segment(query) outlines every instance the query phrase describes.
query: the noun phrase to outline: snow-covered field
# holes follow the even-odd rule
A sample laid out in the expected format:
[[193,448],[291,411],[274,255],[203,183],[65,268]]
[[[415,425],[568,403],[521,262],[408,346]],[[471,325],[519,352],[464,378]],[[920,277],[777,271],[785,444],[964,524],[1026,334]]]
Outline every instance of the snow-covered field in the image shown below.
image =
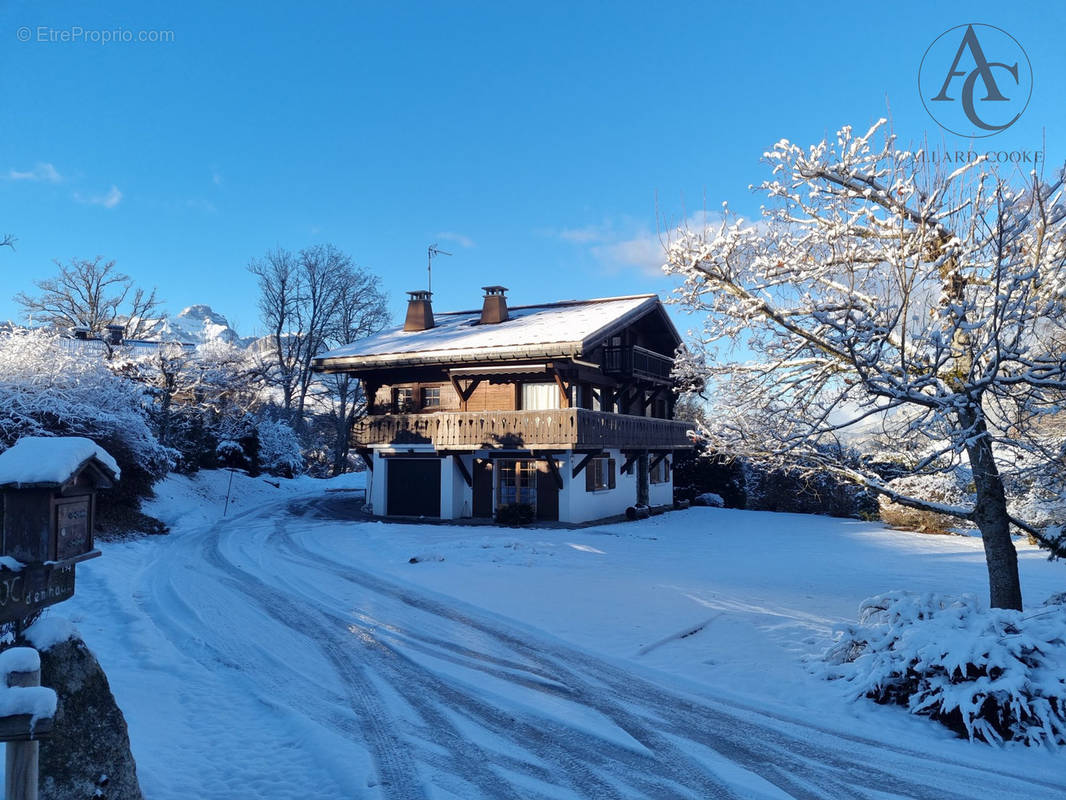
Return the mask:
[[[170,477],[147,510],[173,524],[172,535],[101,547],[105,556],[79,567],[76,597],[49,613],[71,617],[101,661],[126,714],[143,787],[149,800],[172,798],[631,798],[1066,797],[1063,755],[1042,750],[969,744],[938,725],[899,710],[843,700],[843,687],[814,678],[805,663],[828,646],[834,626],[853,619],[862,598],[897,588],[985,594],[987,577],[978,539],[897,533],[872,523],[699,507],[642,521],[579,530],[397,525],[344,519],[359,506],[352,486],[308,480],[284,481],[281,488],[237,475],[226,518],[222,517],[229,473],[203,473],[195,479]],[[1022,545],[1023,586],[1031,607],[1063,588],[1064,568]]]

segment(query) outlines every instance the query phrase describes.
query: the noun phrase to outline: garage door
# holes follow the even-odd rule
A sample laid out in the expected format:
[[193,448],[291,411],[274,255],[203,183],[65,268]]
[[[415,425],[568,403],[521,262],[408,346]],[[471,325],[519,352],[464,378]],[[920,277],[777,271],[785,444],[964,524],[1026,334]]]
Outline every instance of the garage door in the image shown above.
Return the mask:
[[387,514],[391,516],[415,516],[440,517],[441,462],[438,458],[424,459],[391,459],[386,460],[387,474]]

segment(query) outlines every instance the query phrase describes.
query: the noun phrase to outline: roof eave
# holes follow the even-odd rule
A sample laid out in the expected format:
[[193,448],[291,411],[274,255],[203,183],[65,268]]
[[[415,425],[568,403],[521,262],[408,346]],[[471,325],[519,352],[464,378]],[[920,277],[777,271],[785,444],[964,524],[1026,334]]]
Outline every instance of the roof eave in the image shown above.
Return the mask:
[[414,353],[384,354],[371,356],[357,356],[314,359],[313,369],[318,372],[352,372],[386,368],[433,365],[464,364],[488,361],[563,358],[575,358],[581,355],[582,342],[554,343],[550,346],[535,346],[501,349],[486,349],[463,351],[445,351]]

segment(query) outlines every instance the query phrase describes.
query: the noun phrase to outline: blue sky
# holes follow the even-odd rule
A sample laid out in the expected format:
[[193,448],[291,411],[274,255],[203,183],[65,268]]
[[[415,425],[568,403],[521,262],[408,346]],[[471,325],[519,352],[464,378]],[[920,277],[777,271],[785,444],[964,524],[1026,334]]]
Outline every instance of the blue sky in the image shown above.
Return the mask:
[[[436,309],[477,307],[484,283],[507,284],[512,303],[669,290],[671,281],[656,273],[658,228],[725,201],[749,215],[760,203],[747,187],[767,175],[759,156],[781,137],[809,144],[845,124],[863,127],[890,111],[900,138],[964,149],[968,140],[941,131],[925,112],[917,92],[918,67],[925,49],[946,28],[973,21],[998,25],[1022,43],[1032,64],[1035,86],[1029,108],[1013,128],[984,142],[1001,149],[1046,149],[1051,166],[1066,160],[1066,49],[1061,47],[1066,5],[1047,3],[742,4],[504,3],[160,3],[140,1],[99,6],[78,2],[7,2],[0,6],[0,230],[18,236],[16,253],[0,252],[0,318],[18,317],[10,297],[52,271],[51,260],[104,255],[142,284],[155,285],[172,313],[192,303],[209,303],[247,334],[258,330],[254,283],[245,265],[271,247],[333,242],[379,276],[399,318],[407,290],[425,288],[426,246],[434,242],[455,255],[434,262]],[[153,44],[38,41],[77,28],[87,31],[172,31],[173,41]],[[25,25],[32,41],[17,38]]]

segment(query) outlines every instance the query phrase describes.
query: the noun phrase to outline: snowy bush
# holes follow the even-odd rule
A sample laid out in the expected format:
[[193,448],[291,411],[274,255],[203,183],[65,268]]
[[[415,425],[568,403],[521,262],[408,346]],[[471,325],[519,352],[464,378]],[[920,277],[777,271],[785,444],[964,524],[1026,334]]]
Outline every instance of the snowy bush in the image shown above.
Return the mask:
[[159,444],[148,422],[143,387],[112,372],[101,357],[66,347],[56,334],[43,331],[14,329],[0,334],[0,448],[6,448],[22,436],[79,435],[91,438],[116,458],[122,471],[122,479],[112,491],[112,498],[134,505],[139,497],[150,493],[152,483],[166,472],[171,463],[171,452]]
[[692,505],[703,506],[707,506],[720,508],[725,506],[723,498],[719,494],[708,492],[696,496],[692,501]]
[[[960,468],[949,472],[905,476],[888,482],[888,488],[900,494],[948,507],[972,507],[974,499],[969,472]],[[966,523],[951,515],[916,509],[901,505],[881,496],[878,500],[881,518],[884,522],[893,527],[927,533],[948,533]]]
[[299,439],[290,425],[283,421],[266,419],[259,422],[256,429],[258,435],[260,468],[270,474],[290,477],[300,472],[303,463]]
[[1066,745],[1066,605],[1052,603],[1030,613],[1003,609],[983,609],[972,595],[953,598],[896,591],[865,600],[860,607],[859,623],[839,631],[835,644],[825,653],[825,677],[847,681],[855,698],[868,697],[880,703],[899,703],[912,713],[929,716],[970,739],[990,742],[1019,741],[1029,745]]

